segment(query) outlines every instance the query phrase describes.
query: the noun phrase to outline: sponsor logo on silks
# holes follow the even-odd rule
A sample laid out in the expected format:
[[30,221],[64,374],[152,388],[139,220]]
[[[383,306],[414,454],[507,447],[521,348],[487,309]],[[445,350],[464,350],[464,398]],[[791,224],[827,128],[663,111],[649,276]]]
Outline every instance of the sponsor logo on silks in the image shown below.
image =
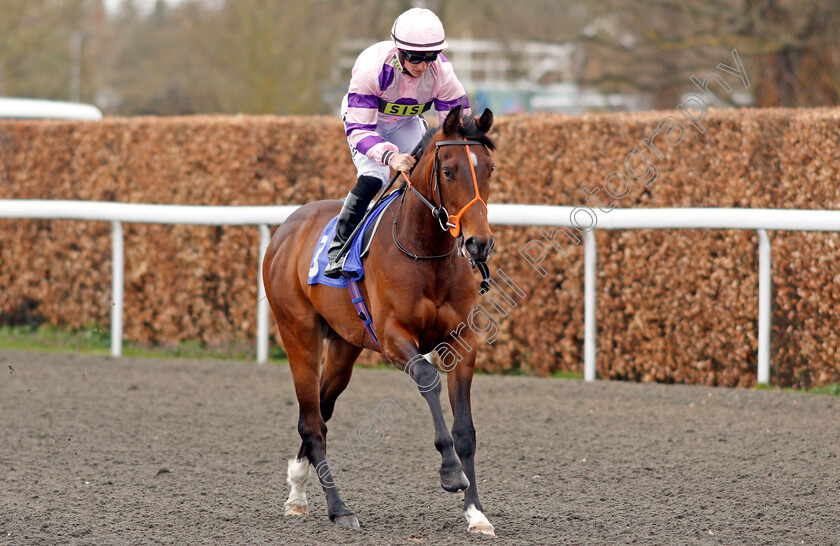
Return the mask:
[[434,101],[430,101],[424,104],[405,104],[391,103],[387,102],[382,99],[379,99],[379,104],[378,111],[384,114],[398,116],[417,116],[430,109]]

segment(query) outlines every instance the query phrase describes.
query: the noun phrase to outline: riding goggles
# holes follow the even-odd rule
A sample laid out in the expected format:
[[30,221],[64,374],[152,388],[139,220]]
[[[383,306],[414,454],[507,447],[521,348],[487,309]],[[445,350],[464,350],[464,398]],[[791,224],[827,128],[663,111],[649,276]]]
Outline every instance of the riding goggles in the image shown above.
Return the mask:
[[439,51],[421,52],[403,50],[399,50],[402,55],[405,62],[413,64],[419,64],[423,62],[431,63],[435,61],[440,53]]

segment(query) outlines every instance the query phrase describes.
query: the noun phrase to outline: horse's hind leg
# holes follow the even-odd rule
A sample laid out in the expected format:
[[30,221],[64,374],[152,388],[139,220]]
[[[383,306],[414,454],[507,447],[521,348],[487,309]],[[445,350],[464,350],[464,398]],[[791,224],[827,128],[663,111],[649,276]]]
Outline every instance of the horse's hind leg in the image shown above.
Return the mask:
[[283,316],[278,317],[278,325],[288,357],[300,409],[298,429],[303,443],[296,459],[289,462],[288,474],[292,492],[286,506],[286,515],[306,515],[306,503],[304,487],[310,471],[310,465],[314,468],[325,492],[330,520],[339,524],[355,527],[359,526],[357,518],[346,506],[339,495],[326,460],[326,442],[327,426],[321,414],[319,375],[320,359],[323,336],[320,317],[312,311],[308,315],[308,320],[301,320],[301,313],[296,314],[293,320],[284,320]]
[[[290,321],[278,320],[278,327],[288,356],[300,409],[299,426],[299,432],[303,435],[301,425],[306,422],[304,408],[310,406],[311,402],[304,402],[304,398],[311,399],[310,390],[304,383],[314,367],[317,382],[317,372],[320,360],[321,346],[320,336],[311,334],[317,333],[317,325],[310,325],[308,335],[300,336],[299,330],[289,327]],[[306,486],[309,480],[312,468],[308,455],[308,444],[304,440],[295,459],[288,460],[287,482],[292,488],[288,499],[284,505],[284,516],[308,516],[308,504],[306,494]],[[310,343],[306,343],[306,337],[311,337]]]
[[300,516],[304,517],[308,515],[308,504],[306,496],[306,486],[310,478],[311,466],[307,457],[303,444],[296,458],[288,461],[287,482],[291,486],[291,491],[288,499],[284,504],[284,516]]
[[[328,339],[324,366],[321,373],[320,388],[320,407],[322,419],[326,422],[331,418],[337,398],[343,392],[350,380],[354,363],[362,349],[347,342],[332,332]],[[306,446],[302,444],[297,458],[289,461],[288,476],[288,482],[291,487],[291,493],[285,505],[285,515],[295,515],[306,516],[308,512],[306,499],[305,488],[310,476],[311,465],[306,457]]]
[[327,345],[323,369],[321,373],[320,388],[320,405],[322,418],[326,423],[332,417],[336,401],[339,396],[345,389],[350,381],[353,369],[353,365],[363,349],[353,345],[337,335],[333,330],[327,338]]

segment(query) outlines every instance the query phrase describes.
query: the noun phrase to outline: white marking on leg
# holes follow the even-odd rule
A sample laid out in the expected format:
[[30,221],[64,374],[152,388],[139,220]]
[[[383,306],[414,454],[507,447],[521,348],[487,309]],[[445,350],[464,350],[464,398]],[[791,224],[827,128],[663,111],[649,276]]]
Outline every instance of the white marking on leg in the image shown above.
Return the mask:
[[494,527],[490,523],[482,512],[477,509],[474,505],[470,505],[465,511],[464,514],[468,522],[468,529],[470,532],[487,534],[491,536],[495,536]]
[[311,465],[308,459],[294,459],[288,461],[287,483],[291,486],[291,491],[288,499],[284,504],[284,515],[289,516],[307,516],[308,510],[305,489],[310,477]]

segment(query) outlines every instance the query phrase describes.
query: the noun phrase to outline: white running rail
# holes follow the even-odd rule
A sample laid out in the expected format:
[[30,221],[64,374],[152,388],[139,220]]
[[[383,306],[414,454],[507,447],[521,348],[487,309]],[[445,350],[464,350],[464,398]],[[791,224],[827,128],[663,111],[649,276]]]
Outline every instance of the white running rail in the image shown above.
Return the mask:
[[[261,273],[261,264],[270,239],[269,225],[279,225],[298,207],[293,205],[277,206],[198,206],[50,200],[0,200],[0,218],[93,220],[111,222],[113,231],[112,262],[112,301],[111,354],[120,357],[122,349],[122,331],[124,272],[122,222],[137,223],[217,225],[257,225],[260,233],[258,272],[257,335],[257,360],[262,363],[268,359],[268,308]],[[771,209],[693,208],[674,209],[615,209],[608,213],[598,213],[596,229],[738,229],[757,230],[759,239],[758,383],[769,383],[770,328],[772,292],[771,280],[770,242],[765,230],[800,231],[840,231],[840,211]],[[594,218],[596,214],[586,207],[497,204],[489,204],[489,219],[492,224],[501,225],[573,227],[570,215],[585,209]],[[585,312],[584,379],[593,382],[596,377],[596,239],[594,231],[586,231],[583,238],[585,247]]]

